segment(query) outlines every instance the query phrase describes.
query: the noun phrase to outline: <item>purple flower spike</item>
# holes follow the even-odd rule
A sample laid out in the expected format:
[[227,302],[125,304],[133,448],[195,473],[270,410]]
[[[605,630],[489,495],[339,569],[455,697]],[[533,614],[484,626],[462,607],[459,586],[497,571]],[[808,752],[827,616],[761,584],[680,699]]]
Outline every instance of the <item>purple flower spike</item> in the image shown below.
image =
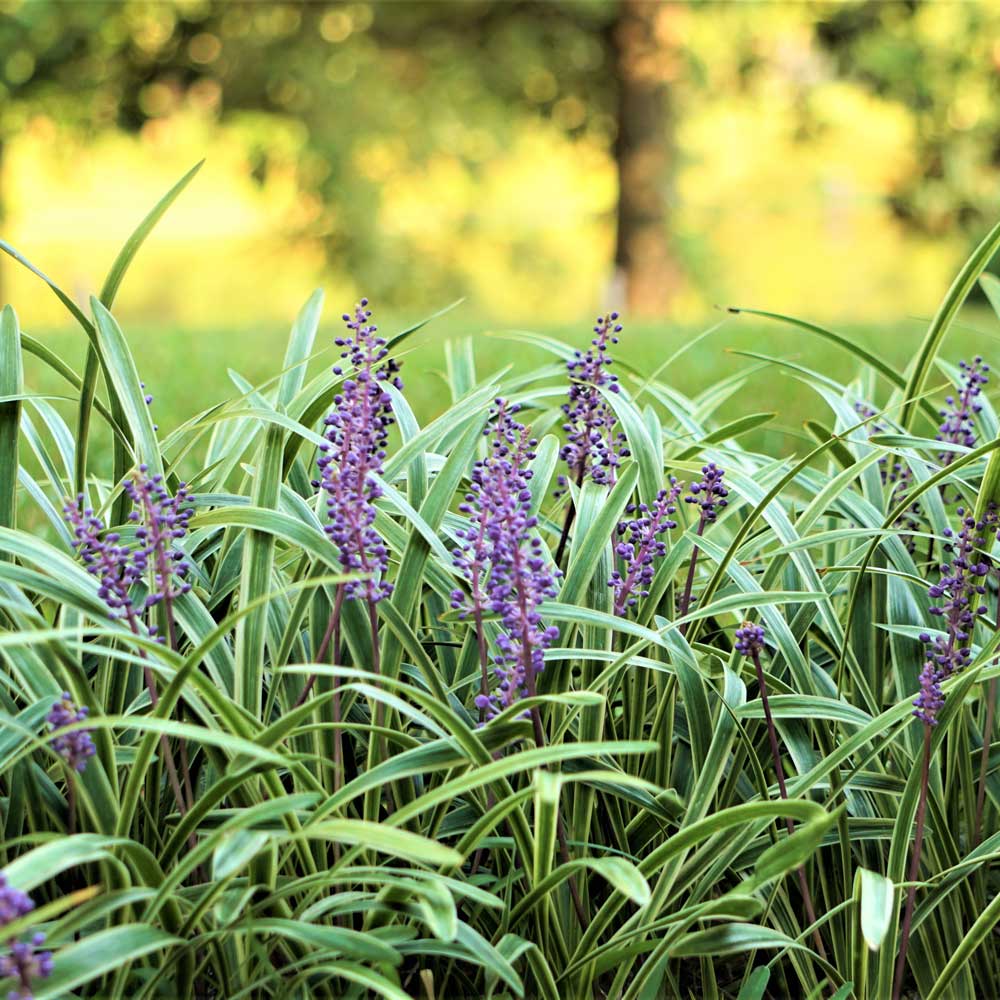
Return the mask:
[[[946,397],[947,408],[939,412],[943,419],[936,440],[973,448],[976,442],[975,416],[981,411],[982,405],[976,400],[989,380],[989,365],[985,364],[982,358],[977,355],[971,364],[961,360],[962,381],[957,394]],[[944,466],[950,464],[955,458],[955,452],[946,451],[939,454],[939,459]]]
[[130,586],[142,578],[142,571],[133,561],[130,548],[120,542],[119,533],[106,532],[104,524],[91,508],[84,506],[84,498],[81,493],[75,500],[64,504],[64,515],[74,537],[73,544],[87,571],[98,579],[98,594],[107,606],[111,619],[125,619],[132,623],[136,621],[136,613],[130,594]]
[[[713,462],[702,467],[702,479],[691,484],[685,502],[699,506],[699,518],[695,533],[700,537],[708,524],[716,520],[718,511],[728,506],[728,491],[723,484],[724,471]],[[686,581],[679,603],[679,612],[682,616],[687,614],[691,606],[692,591],[695,578],[699,549],[696,543],[692,550]],[[681,634],[686,635],[688,623],[681,625]]]
[[[9,938],[6,942],[7,954],[0,955],[0,979],[13,979],[16,988],[7,993],[8,1000],[33,1000],[32,980],[48,978],[53,969],[52,952],[37,950],[45,943],[45,935],[37,932],[27,941],[21,941],[16,938]],[[0,872],[0,930],[34,910],[34,904],[28,895],[10,886],[4,875]]]
[[184,579],[190,568],[178,543],[186,535],[193,508],[189,505],[190,495],[183,482],[172,498],[167,491],[161,475],[149,476],[147,466],[143,465],[122,486],[136,508],[128,518],[137,524],[134,547],[124,544],[118,532],[108,532],[100,519],[91,508],[85,508],[83,494],[64,505],[64,516],[74,535],[73,545],[89,573],[99,578],[98,594],[107,606],[111,618],[125,620],[136,634],[140,632],[139,613],[131,598],[131,586],[144,580],[151,567],[153,575],[152,587],[144,605],[148,608],[164,600],[171,602],[191,588]]
[[[374,603],[392,594],[393,585],[382,578],[388,569],[388,548],[374,526],[376,512],[375,503],[383,493],[375,477],[382,472],[389,427],[394,423],[391,398],[384,386],[385,382],[401,390],[397,364],[389,357],[385,339],[376,336],[377,326],[369,322],[372,314],[364,297],[352,314],[343,317],[351,334],[335,340],[352,369],[334,400],[334,407],[325,420],[325,442],[316,463],[321,477],[313,485],[322,487],[327,497],[327,510],[330,521],[325,530],[338,549],[340,562],[345,571],[369,574],[369,578],[346,583],[345,598],[364,598]],[[332,369],[337,376],[344,372],[339,364]]]
[[[600,391],[601,386],[614,393],[620,392],[617,378],[606,370],[613,363],[608,353],[608,344],[618,344],[618,335],[622,329],[617,311],[597,319],[591,347],[586,352],[576,351],[567,366],[571,381],[567,402],[561,407],[566,419],[562,427],[568,436],[559,456],[569,467],[571,480],[580,485],[589,473],[595,483],[611,485],[615,483],[620,459],[629,455],[624,434],[614,430],[618,419]],[[566,491],[566,478],[560,476],[559,496]]]
[[623,616],[628,608],[635,606],[640,598],[647,596],[655,572],[654,561],[666,555],[666,546],[660,536],[678,524],[669,517],[677,510],[676,502],[684,485],[671,476],[669,490],[660,490],[652,504],[629,505],[627,512],[637,516],[618,524],[617,531],[619,538],[615,551],[624,564],[624,574],[615,570],[608,585],[614,588],[615,615]]
[[942,564],[940,581],[928,588],[929,597],[941,603],[930,608],[931,614],[945,618],[944,634],[932,638],[927,632],[919,637],[927,646],[925,663],[920,678],[920,690],[914,702],[914,714],[928,725],[935,725],[944,701],[941,683],[951,675],[968,666],[972,658],[971,641],[977,618],[987,612],[981,598],[986,593],[985,580],[991,568],[981,552],[987,531],[996,530],[997,512],[991,508],[979,522],[962,508],[957,509],[962,526],[956,538],[952,529],[946,529],[945,552],[950,554],[950,561]]
[[686,503],[699,505],[700,511],[700,517],[702,525],[716,520],[717,511],[727,506],[728,491],[723,484],[724,471],[714,463],[710,463],[702,468],[702,479],[691,484],[688,496],[684,498]]
[[180,483],[176,493],[172,498],[165,487],[162,475],[149,476],[147,465],[141,465],[136,473],[122,484],[136,508],[128,518],[139,525],[135,531],[137,546],[132,552],[132,561],[138,576],[144,576],[151,565],[153,572],[153,586],[146,600],[146,608],[163,601],[171,602],[192,588],[185,579],[191,567],[178,543],[187,535],[189,521],[194,512],[186,484]]
[[69,692],[64,692],[60,700],[55,703],[45,719],[55,734],[50,742],[54,750],[61,755],[72,770],[82,773],[86,766],[88,759],[95,754],[96,749],[88,729],[81,729],[62,734],[57,731],[69,725],[84,721],[90,712],[86,705],[78,708],[73,701]]
[[[541,539],[528,537],[538,520],[531,512],[530,462],[534,457],[535,443],[524,426],[513,419],[518,408],[498,398],[486,432],[490,437],[489,455],[475,467],[471,489],[461,510],[470,516],[470,527],[462,533],[455,561],[470,582],[474,599],[480,594],[487,609],[499,615],[502,629],[493,660],[497,686],[492,694],[480,693],[475,704],[490,718],[519,699],[535,693],[535,679],[544,667],[544,651],[559,635],[557,627],[544,625],[537,607],[557,593],[556,580],[560,572],[544,560]],[[453,606],[467,609],[467,599],[461,590],[453,593]],[[484,590],[478,580],[485,578]]]

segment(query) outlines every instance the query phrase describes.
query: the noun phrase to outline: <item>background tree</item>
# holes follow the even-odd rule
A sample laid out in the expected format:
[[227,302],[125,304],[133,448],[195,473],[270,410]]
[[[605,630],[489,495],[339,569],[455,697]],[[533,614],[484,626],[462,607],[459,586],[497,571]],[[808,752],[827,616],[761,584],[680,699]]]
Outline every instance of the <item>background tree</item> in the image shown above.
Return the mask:
[[[386,234],[377,223],[395,172],[430,170],[446,152],[472,186],[529,120],[609,152],[619,180],[611,253],[620,284],[612,297],[635,314],[662,314],[685,282],[704,283],[699,261],[675,226],[676,134],[694,105],[713,99],[695,35],[704,21],[722,16],[711,4],[664,4],[651,0],[464,0],[460,3],[355,3],[98,0],[79,2],[0,0],[0,147],[36,113],[83,130],[139,129],[191,99],[244,137],[256,178],[292,168],[304,197],[300,214],[287,222],[287,237],[319,244],[337,268],[362,275],[373,294],[419,286],[422,296],[444,298],[470,292],[452,264],[425,252],[419,239]],[[812,64],[797,85],[803,142],[824,126],[812,112],[811,80],[847,79],[904,108],[916,126],[915,169],[900,170],[889,197],[895,215],[909,230],[933,235],[981,226],[996,214],[995,173],[1000,160],[1000,52],[994,43],[1000,14],[985,4],[945,5],[913,2],[833,4],[811,8]],[[759,10],[748,23],[725,11],[734,28],[724,60],[738,64],[737,85],[751,91],[769,70]],[[509,258],[540,266],[530,235],[493,234],[475,209],[447,221],[456,238],[495,239]]]
[[[596,134],[615,155],[620,183],[614,264],[622,276],[629,306],[634,312],[661,312],[682,273],[669,241],[666,200],[671,162],[667,82],[678,73],[679,50],[669,35],[670,7],[642,0],[580,4],[558,0],[536,3],[473,0],[460,4],[299,3],[21,3],[0,14],[0,51],[7,52],[0,139],[19,129],[30,109],[94,129],[112,124],[131,131],[173,108],[181,95],[195,88],[223,119],[244,125],[256,175],[260,180],[288,151],[275,136],[304,129],[305,141],[298,145],[297,168],[301,187],[315,196],[316,213],[293,238],[319,239],[332,260],[377,275],[374,292],[395,286],[412,258],[412,248],[384,245],[374,224],[379,202],[379,181],[365,165],[365,147],[402,148],[416,162],[425,161],[454,137],[469,170],[476,172],[488,151],[510,142],[512,122],[528,114],[553,123],[572,136]],[[443,294],[463,293],[444,273],[433,276]]]
[[816,24],[816,36],[838,76],[861,83],[875,93],[904,104],[916,125],[916,169],[902,176],[890,201],[898,217],[908,226],[937,236],[959,227],[977,229],[996,220],[998,203],[994,172],[1000,164],[1000,47],[997,43],[1000,9],[987,3],[941,5],[920,0],[888,4],[868,2],[831,7]]

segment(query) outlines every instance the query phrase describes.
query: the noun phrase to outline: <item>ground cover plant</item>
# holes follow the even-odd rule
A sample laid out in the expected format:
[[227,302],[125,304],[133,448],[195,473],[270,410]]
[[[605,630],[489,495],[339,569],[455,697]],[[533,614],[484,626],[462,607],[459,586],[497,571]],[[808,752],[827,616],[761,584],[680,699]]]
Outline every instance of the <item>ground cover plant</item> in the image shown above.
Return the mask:
[[[447,406],[422,425],[410,405],[406,350],[418,328],[384,335],[367,299],[346,312],[335,366],[308,377],[323,301],[314,293],[293,324],[281,370],[257,385],[239,375],[238,343],[232,351],[234,397],[161,434],[152,372],[140,373],[113,304],[132,259],[188,177],[140,224],[87,313],[13,248],[0,244],[65,303],[88,347],[79,373],[20,327],[12,306],[0,314],[0,791],[4,834],[0,870],[0,974],[12,997],[625,997],[984,997],[997,979],[999,803],[996,732],[1000,440],[986,361],[945,362],[943,339],[977,280],[999,302],[997,281],[981,273],[1000,243],[995,229],[965,264],[904,371],[831,331],[779,316],[809,338],[853,354],[858,376],[844,385],[803,361],[783,363],[816,397],[805,455],[766,455],[745,442],[772,414],[722,419],[722,406],[747,385],[741,370],[688,397],[670,385],[670,357],[650,375],[614,363],[629,324],[611,311],[574,345],[520,333],[552,359],[535,371],[482,367],[468,338],[447,345]],[[73,402],[70,418],[23,380],[24,355],[49,366]],[[110,434],[110,457],[94,453],[99,427]]]

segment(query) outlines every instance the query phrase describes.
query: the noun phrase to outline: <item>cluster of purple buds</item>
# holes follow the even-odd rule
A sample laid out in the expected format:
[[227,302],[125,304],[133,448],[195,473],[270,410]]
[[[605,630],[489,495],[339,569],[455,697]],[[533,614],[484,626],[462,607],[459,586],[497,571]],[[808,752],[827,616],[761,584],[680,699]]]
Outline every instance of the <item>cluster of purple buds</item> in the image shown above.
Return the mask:
[[757,657],[764,648],[765,630],[763,625],[753,623],[745,620],[740,628],[736,630],[734,638],[734,646],[736,651],[744,656],[753,658]]
[[[179,544],[186,534],[193,511],[187,486],[181,482],[175,496],[170,496],[160,474],[150,476],[147,465],[141,465],[131,478],[124,481],[123,488],[137,508],[130,513],[129,520],[137,524],[134,545],[126,544],[118,532],[109,532],[91,507],[86,507],[82,493],[64,505],[64,516],[73,534],[73,545],[88,572],[97,577],[99,596],[107,607],[112,618],[126,620],[134,632],[139,630],[138,612],[131,597],[131,586],[143,581],[151,568],[153,581],[144,605],[148,608],[164,600],[170,602],[191,589],[185,579],[190,567]],[[150,626],[149,633],[155,635],[156,627]]]
[[[504,477],[506,465],[523,465],[519,449],[527,446],[526,438],[514,430],[517,426],[510,415],[518,409],[499,399],[482,434],[491,438],[489,452],[486,458],[475,463],[470,478],[470,487],[458,509],[468,520],[468,526],[455,531],[458,543],[453,553],[453,563],[468,583],[472,598],[460,588],[453,589],[451,596],[451,605],[464,619],[469,613],[482,612],[485,605],[485,575],[490,568],[494,549],[491,530],[497,515],[494,504],[498,496],[497,480]],[[531,471],[525,469],[525,479],[530,479]]]
[[[963,380],[956,395],[946,397],[947,408],[939,412],[943,419],[936,440],[973,448],[976,442],[975,416],[982,410],[982,404],[976,401],[983,388],[989,381],[989,365],[985,364],[982,358],[977,355],[971,364],[964,361],[959,362]],[[943,465],[948,465],[954,460],[955,452],[946,451],[939,454],[939,459]]]
[[692,483],[689,488],[689,495],[685,497],[685,503],[698,505],[700,517],[699,529],[703,528],[705,524],[715,521],[719,511],[727,506],[728,491],[723,484],[724,471],[715,464],[710,462],[702,468],[702,479]]
[[146,606],[150,607],[164,600],[171,601],[191,590],[191,584],[185,579],[190,570],[190,565],[178,543],[186,536],[194,509],[190,504],[190,494],[185,483],[180,483],[174,497],[165,488],[163,476],[158,474],[149,477],[147,465],[140,465],[136,475],[124,482],[124,489],[137,509],[130,513],[129,520],[138,524],[135,533],[137,545],[132,551],[132,563],[139,575],[144,575],[152,564],[154,583],[146,601]]
[[120,533],[106,531],[103,523],[91,507],[85,507],[84,494],[79,494],[74,501],[68,501],[63,508],[64,516],[73,534],[73,544],[87,571],[98,579],[98,594],[114,619],[127,619],[131,624],[136,621],[136,613],[130,594],[130,587],[142,579],[142,571],[133,563],[130,546],[122,543]]
[[90,711],[86,706],[78,707],[73,701],[69,692],[65,692],[53,706],[46,718],[53,734],[50,744],[55,751],[63,757],[69,767],[76,772],[83,772],[89,758],[95,754],[96,749],[88,729],[79,729],[64,733],[59,732],[67,726],[85,721]]
[[[52,952],[37,950],[45,943],[45,934],[36,932],[28,941],[21,941],[16,938],[9,938],[6,943],[7,954],[0,955],[0,979],[13,979],[16,987],[7,993],[8,1000],[32,1000],[33,995],[32,988],[33,980],[47,978],[53,970]],[[0,872],[0,930],[32,912],[35,904],[27,894],[9,885],[4,874]]]
[[[617,378],[606,369],[613,363],[608,351],[608,344],[618,344],[618,335],[622,330],[618,312],[612,312],[598,318],[594,330],[595,336],[586,352],[576,351],[567,364],[570,381],[568,400],[561,408],[566,418],[562,427],[568,438],[559,455],[569,468],[571,479],[580,485],[589,473],[595,483],[611,485],[615,483],[621,458],[629,455],[624,434],[615,430],[617,419],[612,409],[600,391],[602,387],[615,394],[620,391]],[[567,490],[566,477],[560,476],[557,497]]]
[[614,590],[614,609],[616,615],[623,616],[627,608],[634,607],[640,598],[647,596],[655,573],[655,560],[666,555],[666,545],[661,536],[678,524],[670,518],[677,510],[676,503],[684,485],[671,476],[669,490],[660,490],[652,504],[630,505],[626,511],[634,517],[617,525],[618,541],[614,550],[624,565],[624,573],[617,571],[613,573],[609,584]]
[[[385,385],[403,389],[396,362],[388,357],[387,341],[377,335],[377,326],[369,321],[372,314],[364,297],[353,313],[342,316],[351,334],[334,340],[351,369],[334,399],[334,407],[325,419],[324,443],[316,463],[321,477],[312,484],[324,490],[329,521],[324,530],[337,547],[341,566],[349,573],[364,573],[366,578],[349,582],[345,587],[345,597],[378,601],[392,594],[393,585],[383,579],[389,564],[388,548],[374,526],[377,501],[383,493],[376,477],[383,471],[388,431],[394,422],[391,397]],[[335,375],[344,374],[341,364],[332,368]]]
[[[527,429],[513,418],[519,407],[497,398],[486,432],[490,439],[488,456],[474,469],[472,486],[461,509],[470,517],[470,527],[464,531],[454,561],[467,577],[475,600],[482,599],[487,609],[499,616],[501,627],[493,666],[498,685],[492,694],[478,694],[476,704],[489,718],[535,691],[535,678],[544,670],[544,651],[559,635],[557,626],[544,626],[538,609],[543,601],[556,596],[559,571],[546,561],[541,539],[528,536],[538,523],[531,511],[530,468],[536,442],[530,437]],[[462,591],[453,592],[453,606],[467,611],[467,599]]]
[[977,617],[986,613],[987,609],[981,602],[986,590],[985,581],[991,566],[981,552],[987,532],[996,529],[997,515],[992,509],[979,522],[960,507],[958,512],[962,526],[956,538],[952,529],[947,529],[945,551],[950,553],[950,562],[942,564],[940,581],[928,589],[931,599],[942,602],[930,608],[930,613],[945,619],[945,632],[932,638],[928,633],[921,634],[920,639],[927,647],[926,658],[920,677],[920,690],[914,702],[914,714],[928,725],[934,725],[944,701],[940,683],[968,665],[972,659],[971,641]]

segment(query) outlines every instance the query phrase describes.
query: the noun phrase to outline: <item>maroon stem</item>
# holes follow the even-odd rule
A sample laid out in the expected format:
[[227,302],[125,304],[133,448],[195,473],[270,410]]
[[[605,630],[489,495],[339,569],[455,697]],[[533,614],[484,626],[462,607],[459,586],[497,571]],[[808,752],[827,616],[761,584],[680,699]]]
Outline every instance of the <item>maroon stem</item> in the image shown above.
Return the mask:
[[[175,619],[173,611],[173,601],[174,595],[170,587],[168,575],[170,571],[165,559],[157,549],[157,557],[160,562],[161,578],[165,580],[165,592],[163,596],[164,612],[167,625],[168,640],[171,650],[176,652],[178,648],[178,642]],[[191,776],[186,739],[182,737],[178,739],[178,747],[181,760],[181,774],[188,808],[193,808],[194,802],[193,782]]]
[[[693,548],[690,560],[686,581],[679,608],[679,616],[683,617],[687,612],[690,605],[691,597],[696,571],[699,548],[697,543]],[[702,536],[706,522],[705,518],[701,515],[696,533],[698,537]],[[689,623],[685,623],[679,628],[682,636],[686,634]]]
[[[381,661],[376,603],[370,597],[367,602],[368,607],[372,646],[372,671],[377,677],[381,672]],[[385,723],[385,705],[379,698],[375,705],[374,723],[376,731],[383,728]],[[388,759],[388,747],[386,737],[382,734],[379,738],[382,760]],[[376,688],[380,686],[377,679],[373,682]]]
[[[582,930],[586,930],[589,925],[589,921],[581,899],[574,877],[570,875],[567,880],[575,911]],[[571,860],[565,826],[558,804],[556,808],[557,832],[558,847],[563,864],[568,864]],[[541,748],[545,747],[545,738],[539,709],[537,705],[530,709],[536,747]],[[528,696],[532,698],[535,694],[533,678],[529,683]]]
[[[554,561],[558,567],[561,564],[562,559],[568,539],[571,528],[575,518],[576,510],[571,493],[568,507],[559,543],[554,557]],[[586,470],[583,464],[578,471],[576,479],[576,485],[578,489],[581,488],[585,475]]]
[[986,785],[996,706],[998,680],[994,677],[989,682],[987,694],[987,710],[983,733],[983,743],[980,764],[979,783],[975,819],[973,846],[978,846],[982,839],[982,819],[985,805]]
[[178,746],[181,762],[181,775],[188,808],[193,808],[194,802],[194,792],[189,763],[186,739],[182,738],[178,740]]
[[[473,612],[481,671],[481,694],[484,701],[489,695],[489,665],[487,645],[483,625],[483,603],[482,582],[485,568],[479,561],[479,554],[485,542],[486,530],[486,519],[480,516],[478,528],[478,535],[473,552],[475,557],[469,567],[469,574],[471,585]],[[479,720],[481,724],[486,722],[486,708],[484,704],[479,711]]]
[[[475,624],[481,671],[481,693],[484,699],[489,697],[489,670],[487,646],[482,623],[482,610],[477,603],[475,610]],[[480,707],[479,716],[480,722],[484,723],[486,719],[486,705]]]
[[76,776],[71,767],[68,771],[67,782],[67,835],[72,836],[76,833],[77,813]]
[[378,632],[378,623],[376,602],[370,598],[367,600],[372,643],[372,672],[378,676],[381,672],[381,660],[379,639]]
[[[531,665],[531,645],[526,641],[527,636],[523,634],[521,644],[522,668],[525,678],[528,698],[534,698],[537,694],[536,682]],[[586,930],[589,923],[574,877],[570,876],[567,880],[575,911],[582,930]],[[560,808],[557,803],[556,811],[558,844],[562,862],[567,865],[571,860],[565,828]],[[536,747],[542,749],[546,744],[539,706],[535,705],[530,711]],[[519,600],[523,607],[525,603],[523,590],[519,587]]]
[[925,722],[920,792],[916,816],[915,836],[908,876],[909,886],[903,920],[900,945],[895,971],[895,982],[892,996],[893,1000],[900,1000],[906,968],[906,958],[909,942],[917,887],[916,880],[918,875],[923,841],[928,792],[932,726]]
[[[781,798],[786,801],[788,797],[783,766],[777,733],[770,707],[766,683],[759,654],[755,649],[752,655],[755,668],[769,739],[771,752]],[[797,873],[808,923],[813,926],[816,922],[816,914],[803,865],[798,865]],[[825,959],[826,953],[818,928],[814,927],[813,938],[818,954]],[[794,823],[791,817],[786,817],[786,824],[789,835],[794,834]]]
[[[474,613],[476,634],[481,668],[481,693],[484,698],[489,698],[489,688],[488,651],[482,621],[482,611],[477,583],[475,587],[474,598]],[[479,847],[473,859],[469,877],[476,875],[486,849]],[[479,711],[479,719],[481,724],[485,724],[487,707],[483,704]],[[493,808],[494,800],[493,794],[490,790],[487,794],[487,809]],[[497,760],[500,754],[495,754]]]
[[[992,736],[995,720],[995,711],[998,683],[996,678],[992,678],[989,683],[987,691],[987,709],[982,738],[983,742],[980,763],[980,767],[974,828],[973,847],[977,846],[981,843],[982,835],[982,819],[985,805],[986,785]],[[997,627],[1000,628],[1000,592],[998,592],[997,605]],[[993,665],[996,666],[1000,658],[994,658]]]
[[[537,686],[531,659],[531,644],[528,625],[527,599],[523,584],[522,554],[519,546],[515,546],[513,554],[514,570],[514,579],[518,581],[517,590],[520,618],[522,624],[521,645],[520,651],[522,672],[528,697],[533,699],[537,694]],[[570,876],[567,880],[576,913],[582,930],[586,930],[589,923],[574,879]],[[557,803],[557,836],[561,858],[564,864],[571,860],[560,809]],[[539,706],[535,705],[531,710],[531,716],[536,747],[540,749],[545,746],[545,738]]]
[[[315,657],[316,663],[321,663],[336,634],[337,641],[333,645],[335,660],[339,653],[339,632],[341,611],[344,599],[344,584],[339,584],[336,591],[335,602],[323,636]],[[293,709],[300,707],[305,701],[317,679],[317,674],[313,673],[309,677],[302,691],[293,705]]]
[[[187,810],[186,803],[166,734],[162,733],[160,737],[160,744],[171,787],[181,815],[185,814]],[[143,661],[143,674],[152,705],[154,710],[158,704],[159,698],[156,688],[155,678],[144,649],[140,648],[139,653]],[[140,635],[139,623],[132,607],[128,605],[127,612],[127,619],[130,627],[134,634]],[[192,842],[195,835],[192,833]]]
[[[182,755],[182,765],[184,772],[184,782],[187,789],[187,799],[181,785],[166,734],[162,734],[160,742],[170,783],[182,816],[194,804],[190,774],[186,762],[186,750],[182,737],[179,741]],[[173,651],[177,650],[176,628],[172,609],[173,595],[171,590],[172,568],[166,557],[162,539],[157,535],[153,536],[156,568],[163,585],[164,612],[167,624],[169,646]],[[158,700],[154,675],[149,665],[144,665],[144,675],[152,706],[156,707]],[[147,494],[143,493],[142,505],[148,531],[155,523],[156,515],[152,508]],[[138,622],[133,609],[128,605],[128,618],[130,626],[135,634],[139,634]],[[189,841],[193,849],[196,843],[193,832]],[[146,659],[144,651],[140,650],[141,655]]]

